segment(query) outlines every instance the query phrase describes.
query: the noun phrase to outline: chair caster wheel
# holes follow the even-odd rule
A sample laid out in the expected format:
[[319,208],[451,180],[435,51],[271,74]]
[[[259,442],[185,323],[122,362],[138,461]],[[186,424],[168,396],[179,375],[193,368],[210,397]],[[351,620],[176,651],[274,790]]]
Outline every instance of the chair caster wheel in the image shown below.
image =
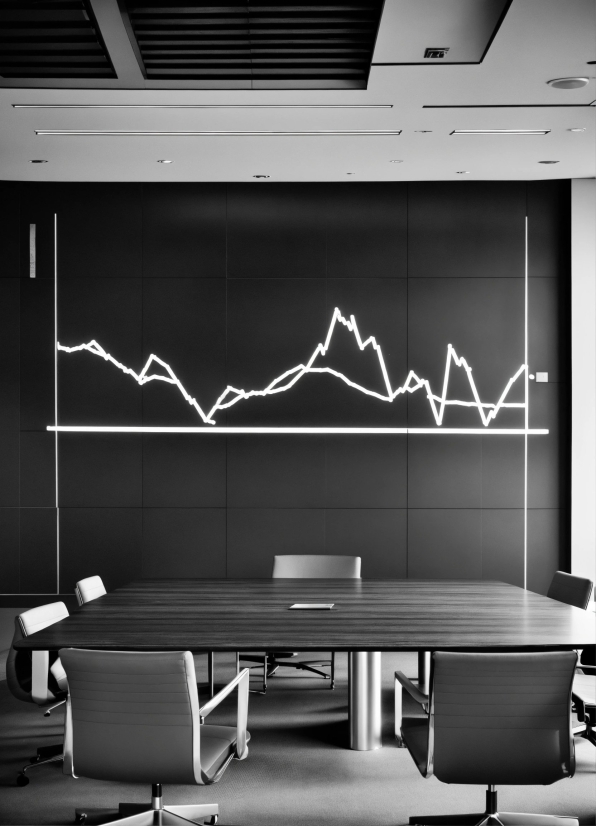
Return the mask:
[[23,787],[29,784],[29,778],[23,773],[19,773],[17,776],[16,782],[17,786]]
[[211,816],[205,820],[205,826],[216,826],[218,819],[219,816],[217,814]]
[[43,716],[45,717],[49,717],[51,716],[50,711],[45,711],[47,712],[44,712]]
[[76,815],[75,822],[77,824],[83,824],[86,822],[87,818],[87,814],[85,813],[79,813]]

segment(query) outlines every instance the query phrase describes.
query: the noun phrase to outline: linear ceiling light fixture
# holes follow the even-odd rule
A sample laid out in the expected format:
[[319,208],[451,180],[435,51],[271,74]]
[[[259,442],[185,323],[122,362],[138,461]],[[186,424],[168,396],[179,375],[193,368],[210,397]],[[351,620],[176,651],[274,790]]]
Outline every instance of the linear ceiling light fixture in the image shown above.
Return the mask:
[[312,105],[304,104],[299,105],[283,104],[11,104],[14,109],[138,109],[392,109],[394,105],[323,104]]
[[460,129],[458,130],[454,130],[449,134],[454,135],[545,135],[550,133],[551,129]]
[[170,136],[195,137],[244,136],[254,136],[258,137],[279,136],[397,136],[401,134],[401,130],[262,130],[194,130],[190,131],[182,130],[178,131],[138,130],[113,130],[42,129],[34,131],[37,136],[99,136],[132,137],[155,136],[161,137]]

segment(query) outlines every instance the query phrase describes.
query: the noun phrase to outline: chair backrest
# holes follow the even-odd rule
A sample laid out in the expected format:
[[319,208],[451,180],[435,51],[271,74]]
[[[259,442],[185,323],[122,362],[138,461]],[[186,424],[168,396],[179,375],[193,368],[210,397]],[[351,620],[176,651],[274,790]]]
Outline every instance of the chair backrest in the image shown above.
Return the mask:
[[551,582],[547,593],[547,597],[579,608],[586,609],[589,603],[593,587],[593,582],[589,579],[576,576],[560,571],[556,571]]
[[360,578],[361,558],[354,556],[326,555],[275,555],[272,577],[277,578]]
[[[6,666],[7,685],[12,694],[18,699],[28,702],[34,702],[32,695],[32,669],[31,652],[14,648],[14,643],[63,619],[69,615],[68,610],[63,602],[57,602],[37,607],[24,612],[15,618],[15,628],[12,644],[8,654]],[[55,693],[61,688],[50,673],[49,678],[49,687]],[[49,660],[56,662],[56,656],[52,655]],[[54,697],[49,697],[48,702],[52,701]]]
[[571,692],[577,656],[575,651],[563,652],[517,653],[466,653],[434,652],[432,659],[429,737],[428,751],[435,765],[428,767],[442,782],[470,784],[546,785],[573,775],[575,768],[574,746],[571,725]]
[[104,595],[107,593],[101,577],[96,575],[78,581],[75,586],[75,592],[79,606],[91,601]]
[[60,655],[69,683],[65,736],[65,772],[97,779],[134,782],[194,784],[203,782],[200,763],[200,725],[198,696],[193,658],[190,652],[131,652],[61,649]]

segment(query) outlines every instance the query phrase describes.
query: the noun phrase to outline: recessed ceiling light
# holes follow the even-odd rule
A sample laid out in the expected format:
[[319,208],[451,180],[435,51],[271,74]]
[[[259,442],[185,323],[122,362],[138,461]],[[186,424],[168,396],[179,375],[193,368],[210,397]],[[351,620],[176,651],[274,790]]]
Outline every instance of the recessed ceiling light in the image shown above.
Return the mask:
[[461,175],[471,174],[470,171],[465,171],[465,170],[463,171],[457,171],[456,174]]
[[161,159],[156,162],[163,164],[170,164],[174,162],[172,160],[162,159]]
[[261,174],[256,174],[252,176],[254,177],[252,178],[262,179],[266,179],[271,177],[269,175]]
[[541,160],[543,161],[538,161],[538,163],[545,164],[556,164],[560,162],[557,160]]
[[584,127],[580,128],[569,128],[567,131],[575,133],[581,133],[586,131],[586,128]]
[[550,133],[551,129],[461,129],[459,130],[454,130],[449,134],[454,135],[545,135]]
[[394,159],[389,161],[390,163],[394,163],[398,164],[399,163],[403,163],[403,160]]
[[29,163],[39,164],[43,164],[48,162],[47,160],[39,159],[28,160]]
[[396,136],[401,135],[401,130],[286,130],[185,130],[176,131],[146,130],[83,130],[71,129],[55,130],[35,130],[36,136],[94,136],[137,137],[152,136],[197,137],[217,137],[224,136],[237,137],[254,136],[258,137],[315,136]]
[[568,77],[564,78],[558,78],[547,81],[547,84],[554,88],[567,90],[581,88],[588,84],[590,78],[586,77]]

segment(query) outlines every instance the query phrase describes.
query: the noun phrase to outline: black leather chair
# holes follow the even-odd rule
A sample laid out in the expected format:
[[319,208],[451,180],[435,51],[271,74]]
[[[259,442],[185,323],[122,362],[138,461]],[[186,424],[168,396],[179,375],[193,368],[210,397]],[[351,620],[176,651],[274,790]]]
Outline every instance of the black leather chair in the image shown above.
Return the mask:
[[583,609],[587,608],[593,588],[593,582],[589,579],[573,575],[560,571],[556,571],[547,592],[547,597]]
[[[67,617],[69,613],[63,602],[56,602],[34,608],[24,612],[15,618],[15,630],[11,647],[7,658],[6,673],[8,688],[17,699],[51,709],[65,702],[68,690],[67,679],[59,657],[55,652],[40,652],[45,661],[43,685],[38,686],[34,685],[32,671],[32,656],[30,651],[15,650],[14,643]],[[27,773],[30,768],[63,759],[63,744],[39,747],[36,756],[17,776],[17,784],[21,786],[27,785],[29,781]],[[45,717],[49,713],[46,709]]]
[[[396,672],[396,709],[400,717],[398,745],[406,746],[423,777],[435,776],[444,783],[487,785],[485,813],[440,816],[412,816],[409,824],[478,826],[578,826],[577,819],[561,816],[498,812],[496,785],[549,785],[561,779],[573,777],[575,769],[575,754],[570,712],[572,683],[577,659],[576,651],[535,653],[466,653],[436,652],[432,655],[430,691],[428,696],[400,672]],[[407,692],[427,710],[426,716],[402,717],[402,691]]]
[[[64,773],[111,781],[145,782],[152,785],[151,801],[146,804],[120,804],[118,819],[108,821],[133,826],[151,826],[155,824],[186,824],[207,818],[215,824],[218,814],[218,804],[163,805],[162,783],[206,785],[218,782],[232,759],[242,760],[247,757],[249,736],[247,729],[249,673],[246,669],[200,709],[193,658],[190,652],[133,652],[62,649],[60,655],[68,678],[69,688],[65,728]],[[235,727],[204,724],[204,720],[234,689],[238,690],[237,723]],[[77,822],[84,823],[89,816],[106,816],[106,810],[77,809]]]

